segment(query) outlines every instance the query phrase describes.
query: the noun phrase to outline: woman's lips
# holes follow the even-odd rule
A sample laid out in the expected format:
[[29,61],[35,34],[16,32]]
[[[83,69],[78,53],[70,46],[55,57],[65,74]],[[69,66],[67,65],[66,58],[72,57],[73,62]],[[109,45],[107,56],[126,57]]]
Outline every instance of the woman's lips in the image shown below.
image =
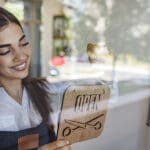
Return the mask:
[[20,64],[12,67],[11,68],[17,71],[22,71],[26,69],[27,64],[28,63],[24,62]]

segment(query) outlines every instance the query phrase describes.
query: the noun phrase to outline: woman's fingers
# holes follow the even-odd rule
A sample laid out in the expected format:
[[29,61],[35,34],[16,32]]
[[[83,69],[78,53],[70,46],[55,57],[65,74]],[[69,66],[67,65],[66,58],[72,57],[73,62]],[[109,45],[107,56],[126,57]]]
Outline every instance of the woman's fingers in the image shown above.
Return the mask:
[[54,149],[57,150],[71,150],[71,146],[69,145],[68,145]]
[[[39,148],[39,150],[58,150],[56,149],[61,150],[70,150],[70,148],[69,141],[63,140],[57,140],[59,141],[55,141],[51,143],[45,145]],[[66,149],[63,149],[64,148]]]
[[65,145],[69,144],[69,142],[65,140],[57,140],[59,141],[55,141],[49,144],[50,147],[54,149],[65,146]]

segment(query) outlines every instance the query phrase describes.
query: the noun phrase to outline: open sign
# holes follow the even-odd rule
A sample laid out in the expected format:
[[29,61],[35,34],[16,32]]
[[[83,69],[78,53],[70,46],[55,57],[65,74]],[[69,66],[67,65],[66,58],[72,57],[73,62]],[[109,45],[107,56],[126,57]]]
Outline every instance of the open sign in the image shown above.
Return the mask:
[[106,85],[76,85],[68,87],[64,94],[61,112],[58,129],[57,139],[65,139],[70,141],[70,143],[74,143],[85,140],[89,139],[94,138],[100,135],[104,127],[104,124],[106,116],[107,108],[107,104],[110,94],[110,88]]

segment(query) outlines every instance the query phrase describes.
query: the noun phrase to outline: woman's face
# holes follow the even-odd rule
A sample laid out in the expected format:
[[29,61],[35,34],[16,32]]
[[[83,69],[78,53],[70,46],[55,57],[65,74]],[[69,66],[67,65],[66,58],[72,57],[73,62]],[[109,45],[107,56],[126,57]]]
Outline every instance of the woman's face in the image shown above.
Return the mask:
[[26,40],[26,38],[23,32],[19,26],[14,23],[9,23],[9,25],[0,30],[0,81],[3,80],[21,79],[25,78],[28,74],[29,67],[30,61],[30,49],[29,44]]

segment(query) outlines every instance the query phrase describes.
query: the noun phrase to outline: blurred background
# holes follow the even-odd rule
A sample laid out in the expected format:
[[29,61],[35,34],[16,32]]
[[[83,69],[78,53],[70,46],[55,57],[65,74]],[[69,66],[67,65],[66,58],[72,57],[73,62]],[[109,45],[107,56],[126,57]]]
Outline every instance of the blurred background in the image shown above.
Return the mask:
[[90,78],[97,77],[103,80],[112,81],[124,83],[122,82],[139,78],[141,80],[136,84],[145,83],[150,83],[149,79],[150,71],[150,49],[149,51],[150,43],[150,33],[149,35],[150,27],[150,0],[105,0],[106,1],[100,0],[54,0],[0,0],[0,5],[4,7],[15,14],[22,23],[27,37],[33,50],[32,52],[31,73],[34,76],[46,76],[50,81],[71,80],[80,78]]

